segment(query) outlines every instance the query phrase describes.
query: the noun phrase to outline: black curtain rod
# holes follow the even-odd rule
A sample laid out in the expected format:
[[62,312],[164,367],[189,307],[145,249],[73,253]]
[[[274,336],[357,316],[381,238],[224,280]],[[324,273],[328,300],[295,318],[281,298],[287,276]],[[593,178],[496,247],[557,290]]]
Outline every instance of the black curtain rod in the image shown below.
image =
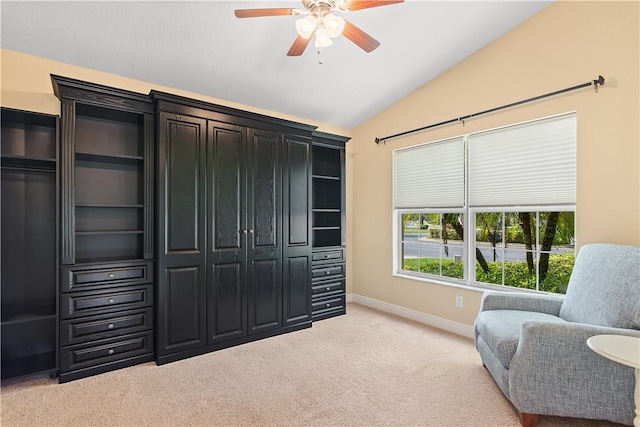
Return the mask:
[[453,119],[411,130],[380,138],[375,139],[376,144],[384,143],[388,140],[414,133],[441,126],[458,122],[463,122],[468,119],[491,113],[496,111],[513,107],[526,103],[561,94],[567,92],[591,86],[595,86],[596,92],[599,86],[604,85],[605,80],[603,76],[600,75],[597,79],[582,84],[548,93],[512,103],[493,108]]

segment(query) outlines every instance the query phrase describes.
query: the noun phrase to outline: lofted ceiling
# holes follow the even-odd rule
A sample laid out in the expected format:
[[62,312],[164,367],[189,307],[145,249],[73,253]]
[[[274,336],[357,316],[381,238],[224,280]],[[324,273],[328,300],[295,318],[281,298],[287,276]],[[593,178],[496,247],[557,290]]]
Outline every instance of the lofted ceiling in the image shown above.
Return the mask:
[[0,5],[1,21],[1,47],[66,63],[292,115],[316,124],[323,123],[348,129],[353,129],[545,8],[552,1],[426,1],[408,0],[404,3],[345,13],[341,15],[382,43],[373,53],[366,53],[344,37],[335,38],[334,44],[317,52],[312,42],[301,57],[290,57],[286,54],[297,35],[294,25],[296,17],[284,16],[239,19],[234,16],[234,9],[277,7],[303,8],[300,1],[87,1],[2,1]]

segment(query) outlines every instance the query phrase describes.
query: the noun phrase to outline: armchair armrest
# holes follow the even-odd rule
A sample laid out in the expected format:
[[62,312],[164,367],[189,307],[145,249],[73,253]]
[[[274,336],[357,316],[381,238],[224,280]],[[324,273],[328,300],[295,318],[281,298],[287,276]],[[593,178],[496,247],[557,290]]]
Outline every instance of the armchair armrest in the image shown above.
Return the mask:
[[625,424],[632,424],[634,412],[634,369],[604,358],[588,348],[586,342],[589,337],[601,334],[614,334],[640,337],[640,330],[623,329],[568,322],[527,321],[523,325],[519,344],[509,367],[509,394],[514,405],[520,412],[547,415],[563,414],[569,417],[602,419]]
[[481,304],[480,311],[495,310],[514,310],[538,312],[558,316],[564,299],[563,295],[554,295],[538,294],[518,292],[486,291],[483,296]]

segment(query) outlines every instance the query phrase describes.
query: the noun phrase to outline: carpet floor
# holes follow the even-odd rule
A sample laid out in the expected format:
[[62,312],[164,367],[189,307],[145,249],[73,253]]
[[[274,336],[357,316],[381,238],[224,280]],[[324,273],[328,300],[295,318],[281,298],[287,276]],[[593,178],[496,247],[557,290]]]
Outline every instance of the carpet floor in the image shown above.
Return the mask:
[[[483,367],[472,340],[411,321],[354,304],[348,304],[347,315],[313,323],[312,328],[251,343],[160,366],[148,363],[62,384],[44,375],[4,381],[1,388],[1,426],[368,426],[520,426],[517,414]],[[538,427],[614,427],[613,423],[542,416]]]

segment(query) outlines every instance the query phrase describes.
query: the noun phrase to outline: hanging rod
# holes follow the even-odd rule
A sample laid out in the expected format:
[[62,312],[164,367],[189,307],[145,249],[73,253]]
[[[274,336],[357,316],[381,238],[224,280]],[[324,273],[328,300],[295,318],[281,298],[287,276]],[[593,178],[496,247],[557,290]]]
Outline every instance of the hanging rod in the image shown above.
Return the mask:
[[604,85],[605,81],[604,77],[600,75],[597,79],[581,84],[552,92],[530,98],[479,112],[456,118],[433,124],[419,128],[380,138],[375,138],[376,144],[385,143],[389,140],[410,134],[441,126],[458,122],[463,122],[468,119],[491,113],[523,104],[575,90],[591,86],[595,86],[596,93],[599,85],[600,86]]

